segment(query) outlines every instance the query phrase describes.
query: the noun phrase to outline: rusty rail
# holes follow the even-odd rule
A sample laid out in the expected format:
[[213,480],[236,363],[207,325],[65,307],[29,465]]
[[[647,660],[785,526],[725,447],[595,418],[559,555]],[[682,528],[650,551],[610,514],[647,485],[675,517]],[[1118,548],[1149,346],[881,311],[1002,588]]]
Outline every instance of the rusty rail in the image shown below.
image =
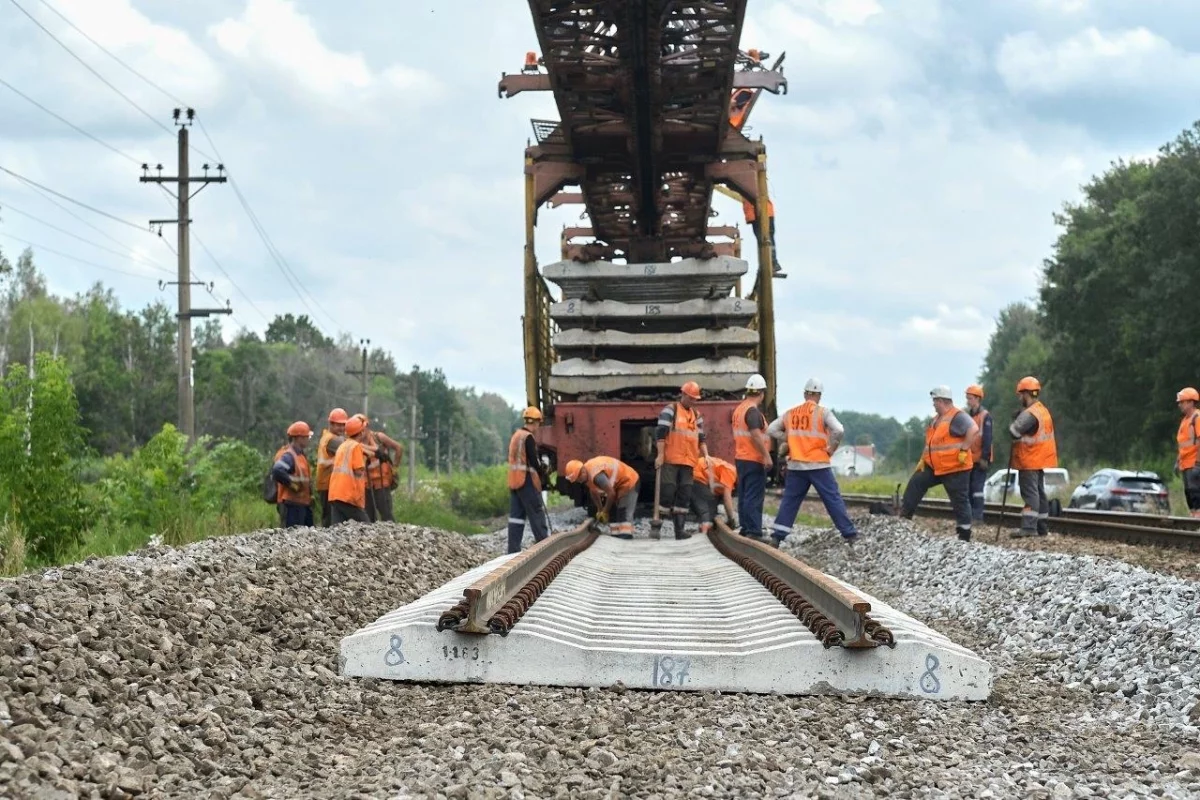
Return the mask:
[[553,534],[519,554],[464,590],[464,598],[440,616],[436,626],[438,631],[453,630],[457,632],[482,634],[497,633],[505,636],[571,559],[593,544],[598,535],[590,519],[573,530]]
[[883,645],[895,647],[895,640],[891,631],[869,616],[871,604],[858,594],[839,585],[819,571],[779,550],[733,533],[719,518],[707,535],[718,551],[745,569],[769,590],[811,630],[827,649],[834,646],[854,649],[871,648]]

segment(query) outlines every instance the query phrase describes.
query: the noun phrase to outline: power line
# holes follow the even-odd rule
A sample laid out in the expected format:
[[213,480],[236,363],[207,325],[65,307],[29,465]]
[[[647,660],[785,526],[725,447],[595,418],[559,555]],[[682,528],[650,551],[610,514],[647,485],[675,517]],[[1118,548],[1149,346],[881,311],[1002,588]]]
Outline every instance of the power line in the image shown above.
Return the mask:
[[172,271],[155,262],[142,259],[132,252],[122,252],[80,236],[27,212],[15,207],[9,203],[0,202],[0,212],[5,210],[17,213],[64,234],[97,248],[116,255],[124,257],[136,262],[145,264],[167,274],[173,274]]
[[221,273],[228,279],[230,283],[254,310],[269,324],[271,320],[253,301],[248,295],[232,278],[221,263],[207,246],[200,238],[193,229],[191,234],[193,238]]
[[8,174],[24,183],[54,195],[60,198],[100,215],[140,231],[148,231],[144,227],[115,216],[42,185],[0,165],[0,170]]
[[84,259],[73,256],[43,245],[38,244],[4,232],[0,232],[0,236],[8,238],[39,250],[54,254],[98,269],[143,279],[151,279],[149,275],[134,273],[103,265]]
[[100,145],[136,164],[142,163],[137,159],[71,122],[22,92],[1,77],[0,83],[19,96],[49,115]]

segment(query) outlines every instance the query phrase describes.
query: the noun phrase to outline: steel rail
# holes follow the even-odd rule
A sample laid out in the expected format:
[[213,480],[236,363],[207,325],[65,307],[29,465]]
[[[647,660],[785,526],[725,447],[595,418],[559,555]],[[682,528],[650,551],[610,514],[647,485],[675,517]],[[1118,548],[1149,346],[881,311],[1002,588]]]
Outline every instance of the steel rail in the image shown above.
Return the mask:
[[552,534],[503,564],[481,579],[465,589],[463,599],[440,616],[436,626],[438,631],[451,630],[461,633],[487,634],[494,633],[505,635],[537,599],[549,584],[574,557],[592,545],[599,535],[590,519],[571,531]]
[[722,520],[718,519],[708,533],[710,541],[719,552],[741,566],[767,588],[813,632],[827,649],[834,646],[853,649],[871,648],[883,645],[895,647],[894,637],[891,631],[869,616],[871,604],[859,594],[838,584],[823,573],[779,550],[734,533]]

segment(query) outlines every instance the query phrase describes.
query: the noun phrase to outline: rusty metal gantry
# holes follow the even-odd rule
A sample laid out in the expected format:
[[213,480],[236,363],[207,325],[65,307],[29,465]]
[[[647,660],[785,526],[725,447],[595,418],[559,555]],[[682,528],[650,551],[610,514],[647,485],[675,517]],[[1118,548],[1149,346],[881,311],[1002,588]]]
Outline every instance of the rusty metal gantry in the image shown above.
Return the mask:
[[[553,356],[548,322],[549,292],[538,272],[532,237],[540,205],[583,202],[592,228],[573,229],[573,235],[593,236],[593,242],[573,246],[569,257],[586,261],[622,259],[630,263],[668,262],[674,258],[707,258],[729,253],[730,244],[709,242],[710,235],[729,235],[709,228],[714,183],[723,183],[760,208],[760,267],[754,298],[758,302],[759,360],[772,392],[775,386],[773,317],[764,148],[729,123],[730,96],[735,88],[784,92],[787,84],[779,69],[767,69],[737,48],[747,0],[709,0],[705,3],[661,0],[529,0],[542,57],[528,57],[523,73],[501,76],[499,94],[510,97],[523,91],[553,91],[561,121],[534,120],[535,143],[526,149],[525,346],[528,402],[547,405],[546,379]],[[579,186],[579,193],[562,192],[566,186]]]

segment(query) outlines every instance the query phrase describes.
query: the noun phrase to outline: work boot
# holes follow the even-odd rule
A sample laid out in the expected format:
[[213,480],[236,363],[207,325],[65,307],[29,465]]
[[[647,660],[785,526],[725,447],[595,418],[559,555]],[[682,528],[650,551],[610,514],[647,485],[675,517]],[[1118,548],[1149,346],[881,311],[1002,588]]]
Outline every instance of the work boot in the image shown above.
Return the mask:
[[960,527],[956,527],[957,538],[962,541],[969,542],[971,537],[971,529],[965,529]]
[[672,520],[673,523],[675,539],[680,540],[691,538],[691,534],[684,531],[685,521],[685,517],[682,515],[675,515]]

